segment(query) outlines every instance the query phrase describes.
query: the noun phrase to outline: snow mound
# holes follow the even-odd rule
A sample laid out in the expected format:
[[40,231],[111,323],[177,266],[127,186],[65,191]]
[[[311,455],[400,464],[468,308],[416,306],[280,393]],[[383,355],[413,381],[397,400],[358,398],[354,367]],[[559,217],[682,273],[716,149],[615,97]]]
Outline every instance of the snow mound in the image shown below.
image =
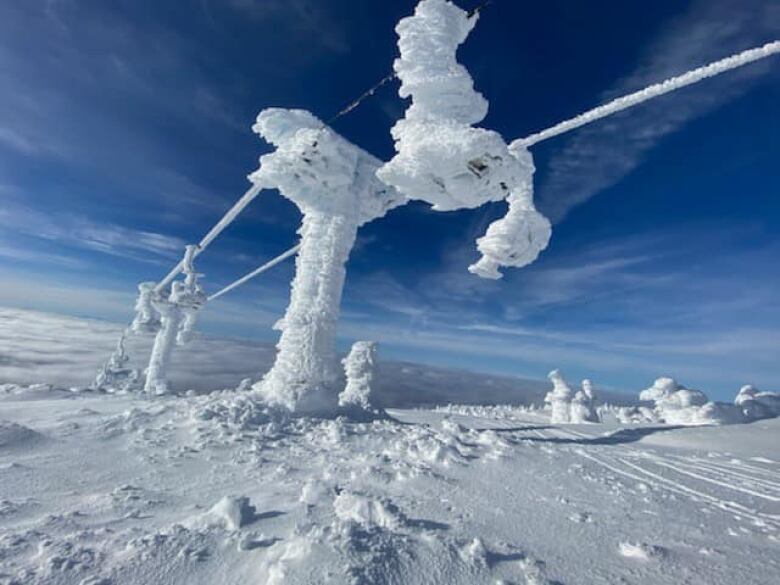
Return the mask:
[[197,421],[209,421],[226,431],[238,431],[254,429],[285,417],[283,413],[265,406],[256,401],[252,397],[227,391],[217,394],[208,396],[195,406],[192,412],[193,418]]
[[618,548],[620,555],[624,557],[645,562],[657,559],[663,556],[663,548],[643,543],[621,542]]
[[10,421],[0,420],[0,449],[7,450],[27,447],[44,440],[44,436],[37,432],[25,426]]
[[395,506],[386,501],[369,497],[361,494],[346,491],[342,491],[334,500],[333,507],[336,517],[343,522],[353,522],[366,529],[379,528],[395,530],[403,526],[405,522],[403,516]]
[[481,539],[477,537],[473,539],[465,545],[459,550],[459,557],[467,564],[475,566],[487,566],[488,551]]
[[244,496],[237,497],[233,496],[225,496],[216,503],[206,514],[204,518],[209,525],[222,525],[228,530],[235,531],[246,525],[251,523],[256,517],[256,508],[250,504],[249,498]]

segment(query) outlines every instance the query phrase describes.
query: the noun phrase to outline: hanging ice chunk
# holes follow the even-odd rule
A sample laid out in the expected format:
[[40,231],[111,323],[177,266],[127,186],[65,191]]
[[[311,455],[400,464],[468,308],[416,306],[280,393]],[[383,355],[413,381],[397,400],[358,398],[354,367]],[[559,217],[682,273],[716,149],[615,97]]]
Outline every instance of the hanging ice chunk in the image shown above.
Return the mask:
[[393,65],[401,83],[400,96],[413,98],[403,118],[392,129],[397,155],[377,172],[384,182],[397,188],[410,198],[430,202],[439,211],[478,207],[488,202],[509,199],[510,209],[506,217],[495,223],[478,244],[484,258],[470,269],[482,277],[498,278],[500,265],[522,266],[533,261],[546,246],[550,235],[550,223],[534,209],[532,184],[533,164],[529,153],[511,153],[502,137],[494,131],[472,127],[487,114],[487,101],[475,90],[469,72],[456,61],[456,52],[475,24],[477,16],[469,18],[466,12],[446,0],[421,0],[413,16],[402,19],[396,28],[400,56]]
[[[253,182],[279,189],[281,194],[295,203],[304,215],[298,232],[302,238],[296,261],[296,274],[292,284],[290,303],[284,316],[277,326],[282,332],[277,346],[278,352],[274,366],[254,388],[268,404],[298,411],[327,409],[330,391],[334,391],[339,372],[335,343],[335,336],[347,260],[360,225],[383,215],[391,208],[405,202],[405,198],[375,177],[381,162],[323,125],[317,118],[305,111],[271,108],[261,112],[253,129],[278,149],[260,158],[260,169],[249,177]],[[336,405],[333,393],[331,408]]]
[[376,359],[376,343],[368,341],[359,341],[354,343],[349,354],[342,362],[346,377],[346,387],[339,395],[339,407],[356,408],[368,412],[371,408],[369,399],[374,378]]
[[552,233],[552,227],[548,219],[536,210],[533,201],[533,174],[535,170],[531,154],[525,149],[518,149],[514,154],[527,171],[526,179],[513,187],[512,192],[507,199],[509,209],[504,217],[491,223],[484,236],[477,240],[477,246],[482,256],[480,260],[469,267],[469,271],[484,278],[497,279],[503,277],[498,268],[502,266],[523,267],[535,261],[548,244]]

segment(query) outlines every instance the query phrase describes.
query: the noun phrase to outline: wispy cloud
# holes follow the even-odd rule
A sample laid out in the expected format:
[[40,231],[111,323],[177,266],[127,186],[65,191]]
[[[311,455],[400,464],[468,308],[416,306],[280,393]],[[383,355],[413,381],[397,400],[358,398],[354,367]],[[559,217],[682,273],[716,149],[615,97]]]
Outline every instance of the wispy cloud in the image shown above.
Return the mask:
[[[637,167],[647,153],[664,138],[695,118],[705,115],[748,91],[758,79],[769,71],[771,63],[758,63],[694,87],[683,90],[579,130],[552,158],[538,194],[539,206],[555,221],[560,221],[571,209],[617,183]],[[760,0],[747,0],[740,2],[697,0],[649,45],[635,70],[616,83],[601,96],[600,103],[636,90],[728,55],[775,39],[780,28],[780,10],[777,4]]]
[[314,0],[229,0],[228,4],[237,11],[255,20],[269,21],[283,24],[287,32],[302,38],[314,38],[318,40],[320,45],[331,52],[344,53],[349,50],[349,45],[341,23],[332,14],[328,7]]
[[[164,259],[169,260],[181,254],[185,245],[184,241],[178,238],[157,233],[133,229],[108,223],[99,223],[80,215],[57,213],[45,213],[8,202],[0,214],[0,234],[22,234],[40,240],[55,242],[72,247],[96,251],[116,256],[157,263]],[[25,252],[24,243],[20,243],[17,254]]]

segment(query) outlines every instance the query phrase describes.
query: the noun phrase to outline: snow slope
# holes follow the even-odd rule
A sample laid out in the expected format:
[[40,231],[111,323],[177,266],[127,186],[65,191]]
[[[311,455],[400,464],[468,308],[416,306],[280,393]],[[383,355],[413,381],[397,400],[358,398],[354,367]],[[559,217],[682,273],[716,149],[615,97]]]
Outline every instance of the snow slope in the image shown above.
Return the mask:
[[[145,400],[131,397],[21,390],[0,400],[0,583],[135,583],[274,583],[297,584],[342,583],[454,584],[533,583],[597,584],[638,583],[767,584],[780,580],[780,463],[776,454],[780,431],[778,419],[743,426],[682,429],[655,426],[551,425],[546,415],[505,409],[499,418],[488,408],[462,407],[463,416],[427,410],[390,411],[394,419],[360,423],[344,420],[282,419],[260,409],[247,409],[236,394]],[[754,454],[749,436],[767,447]]]

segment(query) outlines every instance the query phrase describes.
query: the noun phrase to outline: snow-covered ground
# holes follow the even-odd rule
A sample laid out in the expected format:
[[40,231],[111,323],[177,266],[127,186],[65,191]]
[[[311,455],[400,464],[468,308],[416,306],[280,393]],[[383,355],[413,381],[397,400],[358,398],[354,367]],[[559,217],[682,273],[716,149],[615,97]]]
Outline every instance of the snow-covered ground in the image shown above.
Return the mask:
[[[196,387],[200,395],[155,397],[71,391],[68,386],[84,387],[112,348],[120,329],[112,324],[3,309],[0,332],[0,583],[43,584],[235,583],[564,584],[664,583],[763,584],[780,582],[780,418],[735,425],[684,427],[654,423],[620,424],[615,416],[600,424],[551,424],[549,411],[539,409],[551,383],[485,376],[415,365],[380,363],[379,388],[371,403],[407,406],[374,421],[285,417],[262,408],[243,391],[204,392],[208,389],[233,386],[243,377],[270,365],[271,347],[202,337],[175,357],[172,379],[180,389]],[[132,338],[128,351],[137,358],[147,351],[150,339]],[[1,383],[8,380],[51,382],[36,386]]]
[[655,426],[550,425],[546,416],[517,410],[490,417],[490,409],[472,409],[482,416],[422,410],[391,410],[392,419],[369,422],[305,419],[275,420],[258,410],[241,408],[236,394],[146,399],[19,388],[0,397],[0,583],[400,583],[675,583],[772,583],[780,580],[780,419],[738,426],[674,429]]

